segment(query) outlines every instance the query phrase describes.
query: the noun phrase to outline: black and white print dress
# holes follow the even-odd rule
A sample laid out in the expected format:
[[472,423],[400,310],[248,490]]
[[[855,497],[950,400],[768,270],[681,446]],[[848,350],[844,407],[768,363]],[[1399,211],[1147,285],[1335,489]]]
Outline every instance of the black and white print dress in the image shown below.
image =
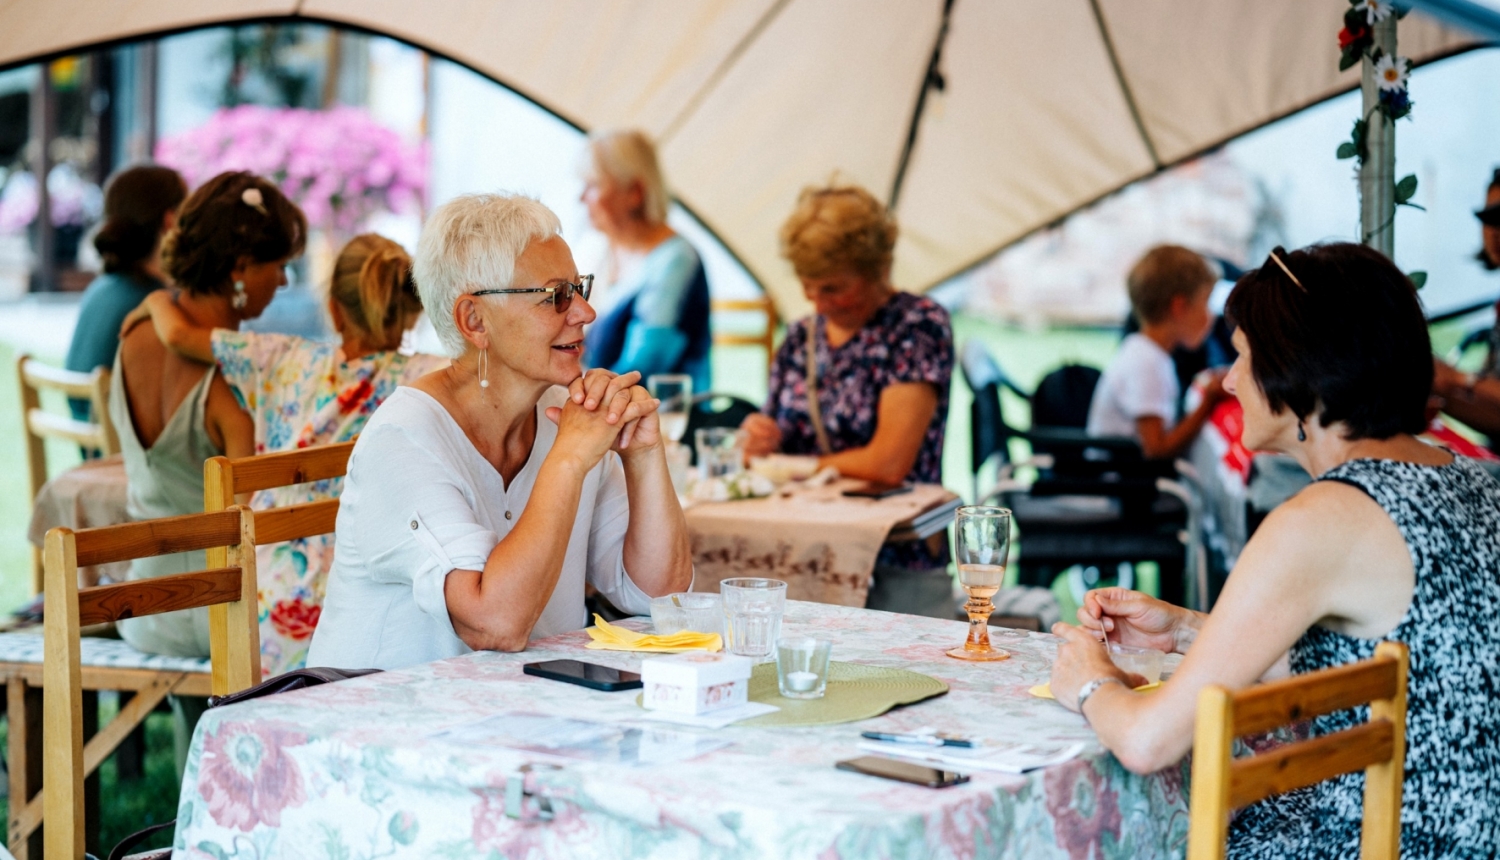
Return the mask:
[[[1500,484],[1472,460],[1457,456],[1449,466],[1428,466],[1385,460],[1353,460],[1331,470],[1320,479],[1344,482],[1369,494],[1395,522],[1411,553],[1416,586],[1407,614],[1383,640],[1404,641],[1411,651],[1402,811],[1401,856],[1407,858],[1493,857],[1500,851]],[[1356,773],[1266,800],[1242,810],[1232,823],[1229,847],[1233,858],[1353,858],[1359,855],[1364,775]],[[1314,625],[1290,650],[1292,672],[1303,673],[1370,658],[1380,640],[1354,638]],[[1369,719],[1367,706],[1314,719],[1313,734],[1321,735],[1345,729]]]

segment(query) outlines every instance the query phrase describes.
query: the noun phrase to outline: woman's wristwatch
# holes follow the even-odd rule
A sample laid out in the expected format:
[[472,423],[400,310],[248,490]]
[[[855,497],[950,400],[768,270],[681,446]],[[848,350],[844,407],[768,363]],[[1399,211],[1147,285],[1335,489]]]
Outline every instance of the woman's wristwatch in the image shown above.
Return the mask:
[[1104,676],[1092,680],[1086,683],[1080,688],[1076,701],[1077,712],[1088,721],[1083,709],[1087,699],[1105,685],[1111,683],[1123,685],[1121,680],[1112,676]]

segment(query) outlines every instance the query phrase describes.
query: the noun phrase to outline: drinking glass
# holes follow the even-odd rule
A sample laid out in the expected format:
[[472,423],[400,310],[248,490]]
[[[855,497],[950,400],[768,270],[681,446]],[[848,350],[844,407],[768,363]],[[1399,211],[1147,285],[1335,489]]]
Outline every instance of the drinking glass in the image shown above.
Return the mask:
[[720,587],[725,619],[726,648],[731,653],[759,659],[770,657],[779,636],[787,586],[784,581],[764,578],[731,578],[722,581]]
[[778,639],[777,646],[777,667],[779,691],[784,698],[813,699],[824,697],[828,678],[832,642],[812,638]]
[[653,397],[661,401],[657,411],[661,429],[666,438],[675,443],[680,443],[685,432],[692,403],[693,389],[692,376],[685,374],[654,374],[647,379],[648,390]]
[[743,470],[743,445],[739,430],[732,428],[701,428],[696,431],[695,438],[698,462],[702,479],[706,480],[722,477],[731,477]]
[[955,527],[955,556],[958,566],[960,584],[969,596],[965,608],[969,616],[969,633],[964,646],[947,651],[948,656],[969,661],[993,661],[1008,659],[1009,653],[990,645],[988,619],[994,609],[991,599],[999,590],[1004,580],[1010,539],[1011,511],[1003,508],[984,506],[964,506],[957,509]]
[[723,613],[721,597],[715,594],[693,593],[677,593],[655,598],[651,602],[651,615],[655,632],[660,635],[669,635],[684,631],[703,633],[722,633]]

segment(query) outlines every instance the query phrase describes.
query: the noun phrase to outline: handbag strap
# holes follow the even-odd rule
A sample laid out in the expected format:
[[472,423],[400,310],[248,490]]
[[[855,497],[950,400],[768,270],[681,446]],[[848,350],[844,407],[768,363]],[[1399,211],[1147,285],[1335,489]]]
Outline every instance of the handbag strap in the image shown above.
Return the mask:
[[825,456],[832,453],[826,429],[822,420],[818,392],[818,369],[816,339],[818,317],[815,315],[810,318],[806,346],[806,366],[808,411],[815,433],[820,453]]

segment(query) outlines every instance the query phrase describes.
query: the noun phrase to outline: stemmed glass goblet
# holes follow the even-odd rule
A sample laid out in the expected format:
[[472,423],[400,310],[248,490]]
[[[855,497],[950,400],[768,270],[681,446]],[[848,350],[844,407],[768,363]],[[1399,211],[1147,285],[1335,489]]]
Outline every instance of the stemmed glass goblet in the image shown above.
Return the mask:
[[972,661],[995,661],[1007,659],[1010,653],[991,646],[988,620],[995,608],[991,600],[1004,582],[1010,538],[1011,511],[1004,508],[985,506],[964,506],[957,509],[955,527],[955,553],[961,585],[969,596],[965,608],[969,616],[969,633],[964,645],[946,652],[949,657]]

